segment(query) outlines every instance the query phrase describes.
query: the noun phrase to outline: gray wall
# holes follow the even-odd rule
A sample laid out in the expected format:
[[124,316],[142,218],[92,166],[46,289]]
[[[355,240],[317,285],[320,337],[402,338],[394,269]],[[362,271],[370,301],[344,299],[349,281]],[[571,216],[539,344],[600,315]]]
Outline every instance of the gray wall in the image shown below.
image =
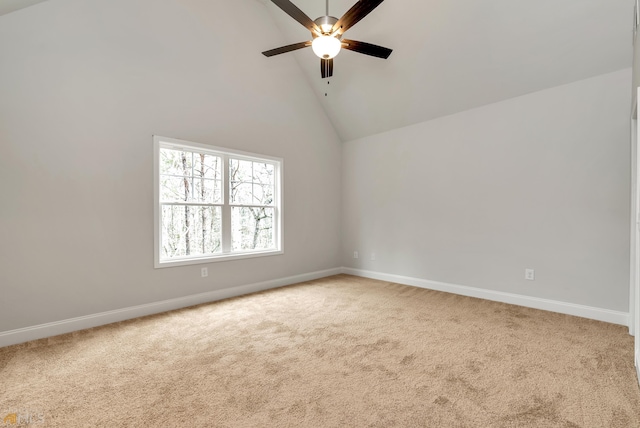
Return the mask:
[[[630,175],[629,118],[631,70],[617,72],[543,91],[412,126],[346,143],[343,150],[343,266],[543,298],[613,310],[627,312],[629,291],[629,189]],[[535,268],[536,281],[524,280],[524,268]],[[358,260],[353,259],[354,250],[361,252]]]
[[[260,50],[285,44],[259,1],[215,2],[188,0],[52,0],[0,18],[0,234],[3,242],[0,258],[0,332],[177,297],[337,267],[341,265],[582,304],[626,312],[628,299],[629,69],[341,145],[292,56],[265,59]],[[200,266],[153,269],[152,133],[284,158],[284,255],[209,264],[209,278],[200,278]],[[536,268],[536,282],[523,280],[524,267]],[[224,17],[244,15],[244,23]],[[354,262],[352,251],[359,250],[362,258]]]
[[[341,148],[338,138],[292,57],[264,58],[260,48],[287,44],[269,19],[263,4],[253,1],[128,0],[53,0],[0,17],[0,234],[2,242],[0,261],[0,332],[28,326],[214,290],[326,269],[339,267]],[[209,278],[200,278],[200,265],[153,269],[152,135],[155,134],[284,158],[284,255],[208,264]],[[244,20],[227,18],[242,15]]]

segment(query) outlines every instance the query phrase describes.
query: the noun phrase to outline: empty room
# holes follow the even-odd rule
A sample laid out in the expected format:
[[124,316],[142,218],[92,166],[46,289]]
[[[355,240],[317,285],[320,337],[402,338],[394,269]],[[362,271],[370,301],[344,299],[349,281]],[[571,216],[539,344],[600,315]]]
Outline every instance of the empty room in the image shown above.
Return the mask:
[[458,0],[0,0],[0,426],[87,427],[640,427],[640,203],[637,102],[640,79],[640,11],[636,0]]

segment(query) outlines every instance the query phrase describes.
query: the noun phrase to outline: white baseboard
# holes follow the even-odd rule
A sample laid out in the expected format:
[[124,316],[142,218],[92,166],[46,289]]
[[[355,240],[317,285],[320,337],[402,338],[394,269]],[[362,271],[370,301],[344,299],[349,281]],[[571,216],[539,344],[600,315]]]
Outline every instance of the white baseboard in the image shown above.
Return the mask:
[[[215,301],[334,275],[342,273],[397,283],[473,297],[566,314],[627,326],[629,325],[629,313],[622,312],[502,292],[390,274],[343,267],[314,272],[192,295],[69,319],[2,332],[0,332],[0,347],[3,347],[121,321]],[[640,361],[636,361],[636,365],[640,380]]]
[[637,354],[635,363],[636,369],[638,382],[640,385],[640,355],[638,355]]
[[629,313],[557,301],[478,288],[396,275],[344,267],[342,273],[374,279],[398,283],[428,289],[435,290],[511,304],[581,317],[622,325],[629,326]]
[[240,286],[218,290],[135,306],[74,318],[23,328],[8,331],[0,332],[0,348],[29,341],[49,337],[135,318],[229,298],[251,293],[340,274],[341,268],[330,269]]

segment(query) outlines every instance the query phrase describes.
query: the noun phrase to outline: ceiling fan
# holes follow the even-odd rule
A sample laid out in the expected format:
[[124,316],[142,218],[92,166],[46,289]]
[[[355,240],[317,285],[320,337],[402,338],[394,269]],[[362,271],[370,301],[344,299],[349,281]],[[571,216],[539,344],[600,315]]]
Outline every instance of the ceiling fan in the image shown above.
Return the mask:
[[328,0],[326,0],[326,15],[313,20],[288,0],[270,0],[276,5],[295,20],[311,31],[313,40],[288,45],[262,52],[265,56],[269,57],[311,46],[314,52],[321,60],[321,75],[323,79],[333,76],[333,58],[340,52],[341,48],[380,58],[387,59],[391,53],[391,49],[368,43],[341,38],[345,32],[375,9],[384,0],[359,0],[339,19],[329,15],[328,6]]

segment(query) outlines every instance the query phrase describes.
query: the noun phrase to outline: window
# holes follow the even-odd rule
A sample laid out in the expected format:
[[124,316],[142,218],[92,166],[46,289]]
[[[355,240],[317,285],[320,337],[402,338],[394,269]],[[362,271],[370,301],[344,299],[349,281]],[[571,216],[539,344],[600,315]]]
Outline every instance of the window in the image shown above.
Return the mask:
[[228,259],[281,254],[281,182],[282,160],[275,158],[235,151],[167,138],[154,136],[155,180],[155,266],[160,267],[209,262]]

